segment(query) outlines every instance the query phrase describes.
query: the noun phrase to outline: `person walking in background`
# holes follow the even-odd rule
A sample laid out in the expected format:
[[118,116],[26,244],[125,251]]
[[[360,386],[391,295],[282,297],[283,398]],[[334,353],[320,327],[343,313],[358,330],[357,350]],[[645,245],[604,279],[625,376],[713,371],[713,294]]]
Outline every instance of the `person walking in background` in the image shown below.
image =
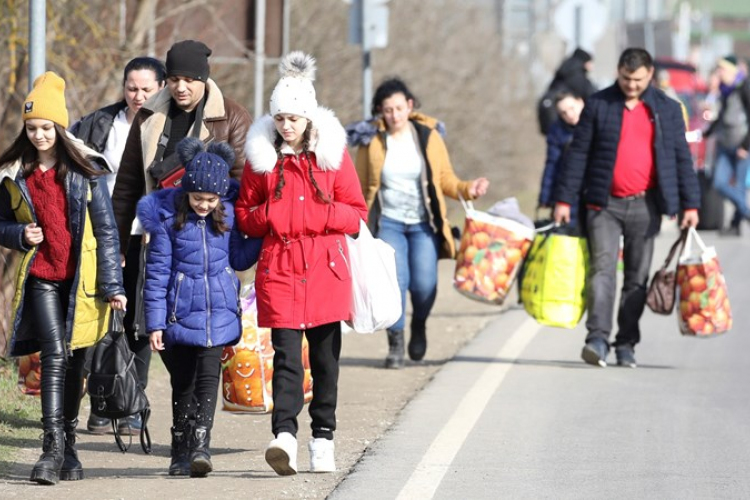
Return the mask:
[[[554,189],[558,182],[565,154],[572,141],[574,129],[578,122],[584,106],[584,100],[573,93],[568,91],[563,91],[556,96],[555,105],[559,118],[551,125],[546,139],[547,147],[545,166],[542,177],[540,192],[538,199],[537,209],[550,208],[554,205],[553,195]],[[570,225],[573,229],[578,226],[578,205],[571,206]]]
[[[260,246],[260,239],[244,239],[234,229],[234,205],[238,190],[237,182],[228,176],[235,155],[228,143],[213,143],[205,150],[201,140],[187,137],[178,144],[177,150],[185,171],[180,188],[153,192],[139,201],[137,215],[148,235],[144,290],[146,325],[152,349],[161,353],[169,370],[172,389],[172,441],[169,474],[204,477],[213,470],[209,448],[216,405],[223,346],[236,344],[242,333],[239,281],[232,268],[242,259],[242,271],[256,262]],[[191,427],[189,420],[194,418],[195,424]]]
[[[162,61],[149,57],[137,57],[128,62],[124,68],[123,81],[123,99],[116,103],[106,106],[87,115],[71,126],[70,131],[87,145],[104,156],[113,171],[106,176],[108,191],[112,194],[128,134],[136,114],[149,98],[165,86],[166,70]],[[126,294],[131,306],[126,313],[123,322],[130,349],[134,352],[139,380],[145,389],[147,385],[151,354],[148,335],[138,329],[144,318],[136,316],[136,312],[142,313],[142,308],[138,305],[140,293],[138,285],[141,266],[140,243],[141,236],[139,227],[134,224],[129,241],[122,242],[122,250],[126,251],[123,277]],[[111,426],[109,419],[100,417],[90,412],[87,423],[87,430],[95,434],[105,433]],[[118,430],[120,434],[139,433],[141,425],[139,416],[131,416],[119,420]]]
[[278,475],[297,474],[297,417],[303,408],[302,334],[307,337],[314,389],[309,409],[313,437],[308,446],[311,472],[331,472],[336,470],[334,452],[341,330],[341,321],[351,317],[352,285],[345,234],[356,234],[367,213],[353,164],[346,148],[346,131],[330,110],[318,106],[314,87],[315,59],[296,50],[285,56],[280,63],[280,78],[270,98],[270,113],[254,123],[249,132],[246,144],[247,161],[236,210],[239,230],[252,237],[263,237],[263,244],[256,274],[258,326],[271,328],[274,354],[272,429],[274,436],[265,453],[266,460]]
[[590,53],[580,48],[576,48],[572,54],[561,63],[547,89],[538,102],[537,109],[540,132],[545,136],[549,133],[549,128],[558,118],[555,105],[555,96],[561,92],[568,92],[585,100],[597,90],[589,79],[588,75],[593,68],[593,59]]
[[55,484],[60,480],[83,480],[83,471],[75,445],[86,347],[91,346],[106,333],[108,309],[124,310],[127,302],[122,282],[117,233],[103,171],[88,157],[95,152],[67,138],[68,114],[64,95],[65,81],[55,73],[47,72],[35,80],[33,89],[24,101],[22,115],[25,126],[10,147],[0,155],[0,245],[21,252],[22,258],[18,270],[11,322],[10,355],[19,356],[41,351],[41,401],[43,432],[42,454],[32,469],[30,480],[42,484]]
[[[445,197],[473,200],[487,193],[489,182],[485,177],[463,182],[454,173],[445,143],[437,129],[438,120],[414,111],[419,102],[401,79],[394,78],[385,81],[377,88],[372,101],[372,113],[375,118],[373,134],[367,143],[360,142],[356,157],[357,171],[375,234],[395,249],[398,279],[404,312],[407,290],[411,294],[412,309],[411,332],[408,349],[409,357],[416,361],[422,360],[427,350],[426,322],[437,296],[437,263],[439,258],[455,258],[456,249],[445,206]],[[404,367],[404,345],[405,311],[397,322],[387,330],[389,351],[385,361],[385,367],[398,369]]]
[[587,208],[586,225],[592,260],[588,278],[587,335],[582,357],[585,362],[597,366],[606,367],[615,301],[617,264],[621,236],[623,243],[624,277],[617,319],[618,330],[613,345],[618,365],[636,368],[635,347],[641,337],[639,321],[644,309],[655,238],[660,229],[662,215],[674,216],[683,211],[681,227],[697,226],[700,189],[685,136],[685,128],[679,104],[650,84],[654,71],[653,60],[648,52],[639,48],[628,48],[619,57],[617,83],[591,96],[587,100],[566,157],[555,193],[554,221],[561,223],[570,221],[571,206],[575,206],[581,197]]
[[704,137],[715,136],[717,145],[713,176],[713,184],[716,190],[734,205],[735,211],[729,227],[721,230],[722,235],[740,236],[740,221],[750,219],[750,209],[747,204],[746,195],[746,180],[750,159],[748,152],[750,148],[750,83],[745,72],[740,69],[736,57],[730,55],[721,59],[718,64],[717,71],[720,82],[720,108],[718,116],[704,133]]

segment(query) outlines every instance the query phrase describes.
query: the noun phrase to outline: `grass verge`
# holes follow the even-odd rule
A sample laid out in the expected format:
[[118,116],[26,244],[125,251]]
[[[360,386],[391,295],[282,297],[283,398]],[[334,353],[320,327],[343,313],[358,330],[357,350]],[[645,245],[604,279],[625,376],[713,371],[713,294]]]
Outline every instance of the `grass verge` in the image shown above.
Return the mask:
[[17,367],[13,360],[0,360],[0,477],[8,477],[18,452],[22,448],[41,446],[39,438],[41,431],[41,409],[38,396],[30,396],[22,394],[17,385]]

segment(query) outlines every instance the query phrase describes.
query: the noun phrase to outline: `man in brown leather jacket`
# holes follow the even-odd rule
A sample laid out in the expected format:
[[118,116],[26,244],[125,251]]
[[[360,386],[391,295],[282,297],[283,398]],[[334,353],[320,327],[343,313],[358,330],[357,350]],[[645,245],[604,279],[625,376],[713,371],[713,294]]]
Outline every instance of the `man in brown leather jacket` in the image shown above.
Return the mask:
[[149,172],[149,168],[157,155],[158,145],[163,136],[167,119],[171,122],[166,146],[161,155],[164,160],[174,154],[176,144],[183,138],[189,135],[198,137],[206,143],[226,141],[233,147],[236,159],[230,171],[232,177],[240,181],[245,162],[244,148],[245,138],[252,120],[248,111],[237,103],[225,97],[214,81],[209,78],[208,57],[212,51],[200,41],[186,40],[174,44],[167,53],[167,86],[150,98],[137,114],[128,137],[118,173],[112,198],[112,202],[123,252],[127,247],[131,234],[139,236],[142,232],[135,216],[137,202],[141,197],[157,188],[157,180]]
[[[234,149],[236,159],[229,174],[240,181],[245,162],[244,146],[247,133],[252,120],[247,110],[232,100],[225,98],[216,83],[210,79],[208,59],[212,51],[200,41],[186,40],[174,44],[168,52],[166,62],[167,86],[151,97],[136,114],[128,135],[112,195],[112,203],[119,234],[122,259],[126,268],[139,270],[142,262],[142,228],[136,218],[136,206],[141,197],[159,188],[159,177],[153,174],[158,170],[152,168],[155,160],[161,160],[164,165],[179,165],[175,149],[177,143],[186,136],[199,137],[204,143],[225,141]],[[136,419],[126,419],[127,427],[124,433],[138,433],[141,423]],[[179,459],[175,467],[170,467],[170,475],[186,475],[185,463]],[[148,332],[142,330],[144,325],[136,323],[134,336],[137,342],[140,336],[148,338]],[[136,303],[135,318],[143,318],[141,300]],[[136,286],[139,296],[143,286],[142,278]],[[169,359],[165,356],[164,361],[169,369]]]

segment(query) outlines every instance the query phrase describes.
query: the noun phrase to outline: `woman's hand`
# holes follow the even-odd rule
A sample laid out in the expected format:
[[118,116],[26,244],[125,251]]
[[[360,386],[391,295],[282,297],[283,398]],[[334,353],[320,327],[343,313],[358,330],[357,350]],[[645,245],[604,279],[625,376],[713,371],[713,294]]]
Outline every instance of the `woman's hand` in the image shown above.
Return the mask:
[[119,294],[110,298],[109,302],[111,309],[124,311],[126,310],[127,298],[123,295]]
[[163,335],[163,330],[157,330],[150,333],[150,340],[149,342],[152,351],[164,350]]
[[40,244],[44,239],[43,231],[41,227],[38,227],[36,223],[30,223],[25,226],[24,231],[24,239],[25,243],[29,246],[36,246]]
[[478,198],[486,194],[489,186],[489,180],[483,177],[482,178],[478,178],[472,181],[472,183],[469,189],[469,193],[472,198]]

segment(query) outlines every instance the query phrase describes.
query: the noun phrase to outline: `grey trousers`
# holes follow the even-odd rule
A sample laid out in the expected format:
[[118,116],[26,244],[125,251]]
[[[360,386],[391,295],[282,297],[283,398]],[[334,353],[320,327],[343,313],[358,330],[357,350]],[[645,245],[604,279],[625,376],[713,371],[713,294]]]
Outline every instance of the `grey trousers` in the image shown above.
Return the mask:
[[589,274],[587,303],[588,313],[586,325],[588,332],[586,343],[597,338],[608,342],[612,327],[616,294],[618,257],[621,237],[623,241],[624,278],[617,317],[618,328],[613,347],[624,345],[635,346],[640,340],[639,321],[644,309],[650,269],[654,247],[654,240],[660,229],[661,218],[653,190],[644,197],[631,199],[609,197],[608,207],[601,210],[588,210],[586,219],[591,255],[591,266]]

